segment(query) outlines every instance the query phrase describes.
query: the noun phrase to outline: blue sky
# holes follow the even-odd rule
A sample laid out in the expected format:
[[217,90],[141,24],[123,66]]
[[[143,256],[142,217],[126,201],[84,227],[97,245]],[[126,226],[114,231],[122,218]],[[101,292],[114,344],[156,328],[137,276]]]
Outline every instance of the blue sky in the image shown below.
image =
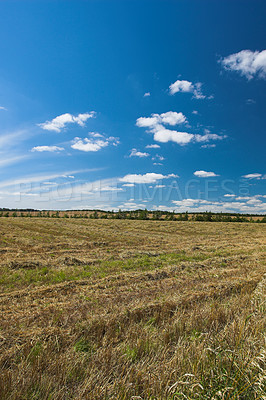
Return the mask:
[[257,213],[266,213],[265,145],[266,53],[265,1],[254,0],[206,1],[107,0],[21,1],[0,1],[0,207],[50,209],[132,209],[141,208],[186,211],[210,211]]

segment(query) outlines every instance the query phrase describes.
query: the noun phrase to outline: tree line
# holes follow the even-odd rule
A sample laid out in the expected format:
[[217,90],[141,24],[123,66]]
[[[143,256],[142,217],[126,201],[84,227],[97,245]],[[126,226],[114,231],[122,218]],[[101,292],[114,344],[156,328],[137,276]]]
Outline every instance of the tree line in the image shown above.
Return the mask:
[[0,217],[27,217],[31,218],[35,217],[54,218],[78,218],[101,219],[119,219],[142,220],[187,221],[218,222],[247,222],[266,223],[266,216],[264,215],[241,214],[237,213],[213,213],[207,211],[203,213],[179,213],[159,210],[153,211],[149,211],[146,209],[141,209],[129,211],[124,211],[120,210],[116,211],[88,210],[86,212],[82,210],[70,211],[48,211],[44,210],[40,211],[31,209],[18,210],[0,209]]

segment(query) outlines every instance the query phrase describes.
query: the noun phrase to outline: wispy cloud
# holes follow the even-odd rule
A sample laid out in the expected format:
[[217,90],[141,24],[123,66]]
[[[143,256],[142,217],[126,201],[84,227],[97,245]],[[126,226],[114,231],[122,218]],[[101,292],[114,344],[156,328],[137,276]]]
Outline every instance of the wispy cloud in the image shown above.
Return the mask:
[[7,148],[16,147],[18,143],[24,140],[30,136],[28,135],[32,135],[32,131],[31,133],[30,131],[25,129],[20,129],[22,130],[17,130],[9,133],[5,133],[0,135],[0,150],[2,149],[6,150]]
[[67,113],[63,114],[56,117],[50,121],[47,121],[43,123],[38,124],[42,129],[50,131],[61,132],[67,125],[75,123],[79,125],[80,126],[85,126],[85,122],[89,119],[95,117],[96,113],[92,111],[92,112],[81,114],[76,115],[78,116],[71,115],[73,114]]
[[214,177],[220,176],[215,173],[213,172],[209,172],[202,170],[198,170],[200,171],[196,171],[195,170],[194,175],[201,178]]
[[249,173],[251,174],[244,175],[241,177],[248,179],[264,179],[264,176],[260,173]]
[[94,169],[87,169],[70,171],[62,172],[51,174],[40,174],[23,176],[16,179],[13,179],[0,182],[0,188],[13,186],[23,184],[21,185],[28,184],[39,183],[62,177],[65,177],[72,176],[75,174],[86,172],[92,172],[100,170],[96,168]]
[[18,150],[20,148],[21,142],[28,140],[33,134],[33,130],[30,128],[28,129],[19,129],[15,131],[11,131],[10,133],[5,133],[0,135],[0,166],[3,167],[13,164],[17,163],[28,158],[29,158],[29,154],[25,154],[25,151],[21,151],[19,155]]
[[143,97],[150,97],[151,96],[150,92],[146,92]]
[[208,142],[212,140],[222,140],[228,137],[226,136],[228,135],[220,135],[208,133],[206,133],[203,135],[195,134],[194,137],[195,141],[198,142]]
[[64,150],[64,148],[56,146],[36,146],[31,149],[32,152],[59,152]]
[[206,145],[202,145],[201,148],[215,148],[216,146],[216,144],[204,144]]
[[7,110],[7,108],[3,106],[0,106],[0,110],[8,111]]
[[162,156],[158,154],[157,154],[153,157],[152,158],[153,161],[157,160],[161,161],[165,160],[165,157]]
[[107,192],[113,193],[122,192],[125,190],[117,186],[117,177],[112,179],[105,179],[89,182],[78,184],[72,184],[67,186],[63,186],[60,190],[57,189],[50,192],[51,195],[55,194],[60,200],[60,197],[71,196],[72,199],[77,198],[81,196],[83,197],[89,196],[93,196],[94,199],[98,198],[98,202],[101,197],[101,193],[109,193]]
[[92,135],[92,133],[90,133],[92,137],[90,138],[86,138],[82,139],[78,137],[74,138],[74,139],[71,146],[73,149],[82,151],[87,152],[96,152],[107,146],[111,145],[116,146],[119,144],[119,139],[111,136],[106,138],[105,138],[102,134],[100,139],[99,137],[100,134],[95,135],[97,134]]
[[135,186],[134,183],[126,183],[121,186],[125,187],[134,187]]
[[266,79],[266,50],[260,51],[242,50],[241,52],[235,53],[223,58],[220,60],[221,64],[225,70],[233,71],[237,72],[241,75],[246,77],[249,80],[256,76],[263,79]]
[[129,157],[134,157],[145,158],[149,156],[149,153],[145,152],[136,151],[138,150],[134,148],[133,148],[130,153]]
[[10,157],[3,159],[3,157],[0,161],[0,167],[4,167],[10,165],[15,164],[21,161],[26,159],[28,157],[24,155],[20,155],[22,156],[16,156]]
[[151,149],[156,149],[160,148],[160,146],[156,144],[150,144],[152,145],[148,145],[144,148]]
[[255,100],[250,98],[251,99],[247,99],[246,102],[247,105],[252,105],[256,104],[256,101]]
[[171,174],[166,175],[155,173],[147,173],[142,175],[140,174],[129,174],[121,178],[119,178],[119,181],[122,182],[132,184],[151,183],[155,183],[159,180],[173,178],[177,178],[178,176],[179,175]]

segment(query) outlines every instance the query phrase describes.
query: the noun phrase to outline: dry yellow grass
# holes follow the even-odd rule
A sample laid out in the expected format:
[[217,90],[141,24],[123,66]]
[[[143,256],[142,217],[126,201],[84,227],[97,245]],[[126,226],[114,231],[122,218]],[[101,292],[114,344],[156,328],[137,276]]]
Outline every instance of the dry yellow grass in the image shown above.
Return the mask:
[[0,237],[0,293],[1,313],[0,342],[1,348],[0,365],[1,369],[0,398],[4,400],[23,399],[92,399],[146,399],[218,399],[230,400],[245,399],[265,399],[265,224],[146,221],[25,218],[1,218]]

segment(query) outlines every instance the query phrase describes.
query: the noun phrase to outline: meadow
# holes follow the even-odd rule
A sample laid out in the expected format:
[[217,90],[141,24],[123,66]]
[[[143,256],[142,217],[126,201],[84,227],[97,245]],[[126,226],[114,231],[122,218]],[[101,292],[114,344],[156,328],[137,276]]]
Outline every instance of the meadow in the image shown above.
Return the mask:
[[266,317],[265,308],[266,281],[265,266],[266,225],[258,223],[137,220],[129,220],[29,217],[10,217],[0,219],[0,300],[1,308],[0,331],[0,400],[7,400],[102,400],[116,399],[162,400],[186,399],[197,400],[244,400],[266,399],[265,346]]

